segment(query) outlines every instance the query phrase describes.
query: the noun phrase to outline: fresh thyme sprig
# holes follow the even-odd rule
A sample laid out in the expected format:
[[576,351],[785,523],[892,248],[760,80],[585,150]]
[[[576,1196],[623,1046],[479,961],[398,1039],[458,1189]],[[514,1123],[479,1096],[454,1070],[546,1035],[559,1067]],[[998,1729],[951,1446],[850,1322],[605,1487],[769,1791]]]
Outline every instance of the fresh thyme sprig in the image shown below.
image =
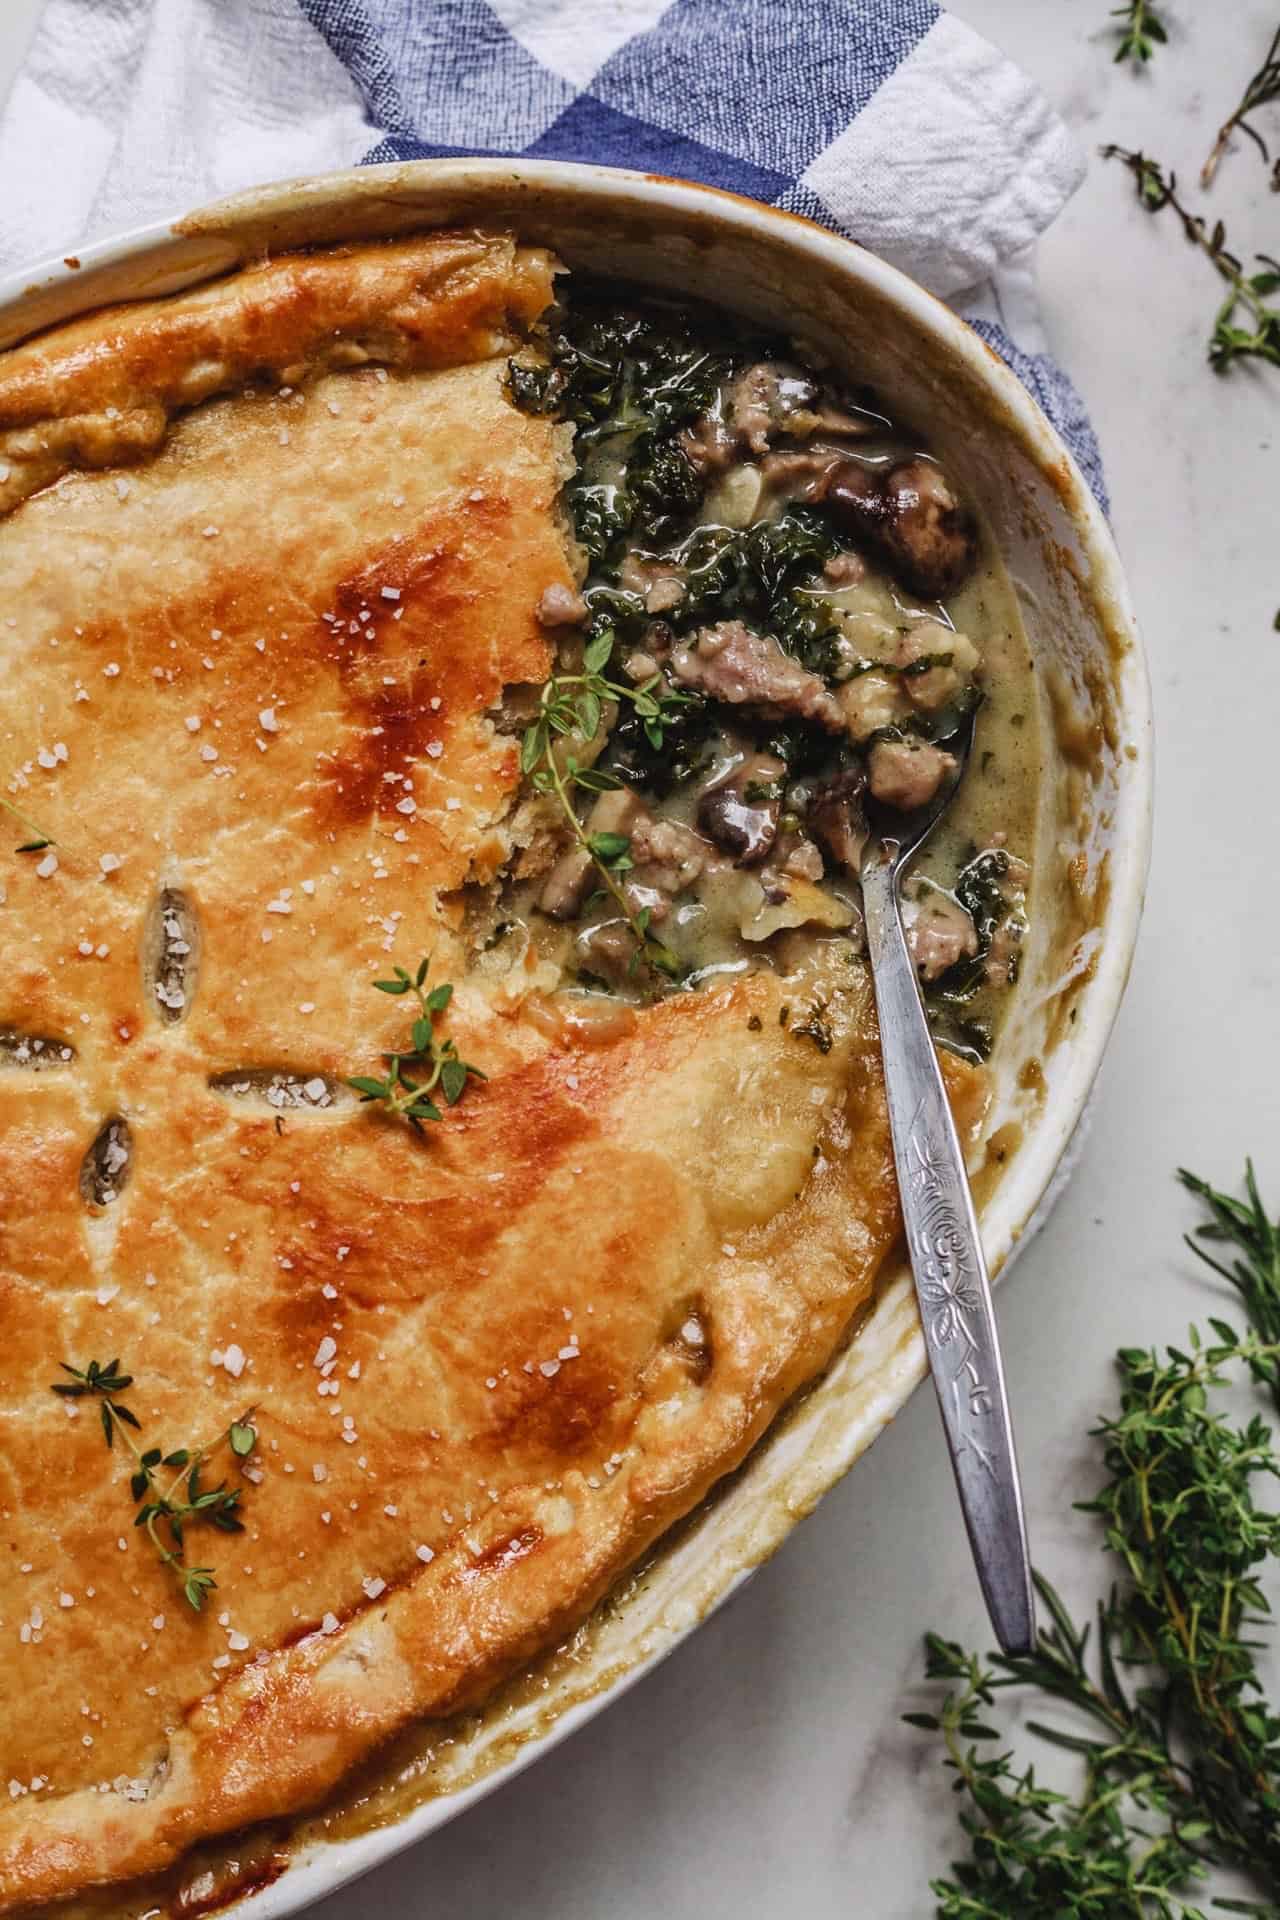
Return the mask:
[[28,816],[11,801],[0,794],[0,807],[10,814],[32,837],[14,850],[20,853],[32,853],[41,851],[56,844],[50,836],[45,835],[42,829]]
[[[927,1637],[926,1674],[949,1687],[938,1712],[907,1715],[911,1723],[942,1734],[970,1849],[933,1888],[943,1920],[1119,1915],[1201,1917],[1202,1886],[1211,1868],[1242,1874],[1262,1899],[1213,1900],[1215,1909],[1275,1917],[1280,1910],[1280,1718],[1266,1698],[1259,1670],[1257,1630],[1270,1612],[1258,1569],[1280,1553],[1280,1516],[1255,1504],[1256,1482],[1280,1478],[1280,1460],[1260,1416],[1234,1426],[1210,1401],[1242,1367],[1280,1403],[1280,1224],[1267,1215],[1250,1166],[1243,1201],[1219,1192],[1192,1174],[1179,1177],[1211,1210],[1195,1239],[1231,1244],[1231,1264],[1203,1255],[1239,1294],[1250,1324],[1244,1333],[1213,1317],[1211,1342],[1193,1327],[1186,1348],[1120,1351],[1120,1410],[1096,1427],[1109,1479],[1084,1509],[1102,1517],[1107,1548],[1121,1563],[1118,1583],[1097,1606],[1093,1643],[1046,1580],[1036,1581],[1049,1620],[1032,1655],[982,1659],[935,1635]],[[1049,1791],[1007,1750],[981,1751],[1004,1736],[986,1719],[999,1691],[1024,1686],[1073,1711],[1077,1727],[1028,1720],[1029,1730],[1084,1759],[1085,1783],[1076,1795]]]
[[[1202,1200],[1212,1217],[1186,1238],[1187,1247],[1239,1292],[1249,1322],[1262,1339],[1264,1347],[1280,1347],[1280,1223],[1270,1220],[1258,1189],[1253,1163],[1246,1163],[1244,1200],[1223,1194],[1186,1169],[1179,1169],[1178,1178],[1188,1190]],[[1280,1366],[1261,1349],[1247,1357],[1254,1378],[1270,1390],[1276,1409],[1280,1414]],[[1228,1265],[1207,1252],[1203,1242],[1232,1245],[1238,1250]]]
[[619,776],[597,766],[585,766],[562,740],[593,741],[608,705],[626,701],[632,705],[650,745],[660,751],[666,730],[680,709],[695,703],[693,696],[671,689],[659,672],[635,687],[608,678],[606,672],[616,640],[613,628],[604,625],[586,641],[581,672],[551,675],[542,688],[537,716],[523,734],[520,767],[535,790],[555,798],[578,848],[591,860],[626,923],[635,943],[635,959],[652,974],[678,980],[683,970],[678,957],[650,934],[650,908],[635,909],[624,888],[623,877],[633,866],[629,836],[615,833],[589,833],[576,812],[575,793],[598,794],[622,786]]
[[1151,58],[1157,45],[1164,45],[1167,41],[1167,30],[1155,6],[1148,0],[1126,0],[1128,2],[1112,9],[1112,16],[1120,23],[1115,30],[1121,35],[1115,56],[1116,63],[1129,59],[1139,63],[1147,63]]
[[[1176,174],[1165,175],[1158,162],[1139,152],[1108,144],[1102,150],[1103,156],[1120,160],[1133,175],[1140,203],[1152,214],[1171,206],[1180,220],[1187,239],[1204,253],[1227,285],[1227,292],[1216,314],[1207,355],[1216,372],[1224,372],[1239,359],[1255,358],[1280,367],[1280,307],[1267,304],[1270,296],[1280,290],[1280,262],[1270,256],[1258,253],[1259,270],[1247,275],[1240,259],[1227,248],[1225,228],[1220,219],[1210,230],[1203,217],[1192,213],[1178,197]],[[1243,312],[1247,324],[1238,324],[1237,315]]]
[[[223,1483],[209,1489],[201,1486],[201,1470],[208,1458],[225,1443],[237,1461],[250,1457],[258,1441],[251,1408],[209,1443],[198,1447],[180,1447],[167,1453],[160,1447],[141,1448],[132,1436],[142,1428],[137,1416],[119,1398],[133,1383],[133,1376],[121,1372],[118,1358],[104,1364],[91,1360],[83,1370],[60,1362],[71,1381],[53,1383],[52,1391],[67,1398],[97,1397],[106,1446],[113,1450],[117,1433],[135,1460],[129,1488],[137,1509],[133,1526],[144,1529],[162,1564],[171,1572],[190,1607],[200,1612],[206,1594],[217,1586],[213,1567],[188,1565],[185,1558],[185,1529],[194,1522],[206,1523],[228,1535],[245,1530],[238,1514],[243,1491]],[[173,1469],[173,1476],[162,1489],[157,1481],[160,1469]],[[185,1492],[178,1491],[185,1478]]]
[[[1233,132],[1237,129],[1248,136],[1258,148],[1266,165],[1272,165],[1267,143],[1246,117],[1261,106],[1280,99],[1280,26],[1278,24],[1262,63],[1249,80],[1238,104],[1220,129],[1202,170],[1201,183],[1206,189],[1211,186],[1219,165],[1229,146]],[[1272,172],[1272,188],[1280,192],[1280,157]]]
[[393,979],[374,981],[375,990],[393,996],[415,995],[420,1009],[412,1024],[410,1048],[382,1055],[389,1069],[385,1077],[353,1076],[346,1083],[360,1094],[363,1104],[380,1103],[394,1116],[403,1117],[415,1131],[422,1132],[424,1121],[440,1121],[443,1113],[433,1097],[437,1087],[448,1108],[457,1105],[471,1079],[484,1080],[487,1076],[477,1067],[461,1058],[453,1039],[436,1036],[435,1020],[448,1009],[454,993],[448,982],[426,990],[429,960],[425,956],[412,976],[397,964]]

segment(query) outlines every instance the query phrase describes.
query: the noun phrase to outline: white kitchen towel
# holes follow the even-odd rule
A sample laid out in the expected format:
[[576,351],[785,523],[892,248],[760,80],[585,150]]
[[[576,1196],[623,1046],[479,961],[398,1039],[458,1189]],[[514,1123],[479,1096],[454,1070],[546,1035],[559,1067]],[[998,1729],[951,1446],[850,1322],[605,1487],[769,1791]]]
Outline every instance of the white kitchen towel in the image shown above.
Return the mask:
[[1102,497],[1104,480],[1092,428],[1071,382],[1044,352],[1033,300],[1033,245],[1080,180],[1084,160],[1037,87],[998,51],[929,0],[50,0],[0,125],[0,267],[16,268],[254,183],[365,161],[479,152],[593,160],[694,178],[783,206],[851,235],[958,305],[1033,391]]

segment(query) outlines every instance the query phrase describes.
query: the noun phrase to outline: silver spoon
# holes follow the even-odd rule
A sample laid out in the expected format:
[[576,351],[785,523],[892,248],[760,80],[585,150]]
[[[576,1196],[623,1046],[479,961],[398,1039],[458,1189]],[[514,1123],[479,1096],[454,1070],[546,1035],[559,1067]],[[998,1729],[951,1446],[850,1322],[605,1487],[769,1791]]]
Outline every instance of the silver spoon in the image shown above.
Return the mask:
[[871,833],[859,864],[867,935],[880,1028],[889,1116],[905,1229],[929,1360],[976,1569],[999,1644],[1006,1653],[1030,1652],[1036,1641],[1035,1608],[1020,1482],[989,1280],[962,1155],[901,919],[900,882],[905,864],[934,828],[956,791],[973,742],[976,709],[943,744],[958,764],[930,803],[911,813],[900,812],[867,796],[866,813]]

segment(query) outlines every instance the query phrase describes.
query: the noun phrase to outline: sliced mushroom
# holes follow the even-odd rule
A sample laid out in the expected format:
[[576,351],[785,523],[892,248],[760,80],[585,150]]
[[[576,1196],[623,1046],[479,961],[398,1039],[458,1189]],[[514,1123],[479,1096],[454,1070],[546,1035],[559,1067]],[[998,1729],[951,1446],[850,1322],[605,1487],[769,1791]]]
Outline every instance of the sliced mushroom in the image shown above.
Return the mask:
[[941,468],[931,461],[918,457],[897,464],[884,475],[849,460],[833,474],[825,498],[838,524],[851,538],[872,548],[903,585],[927,598],[944,599],[956,592],[975,567],[977,556],[977,529],[972,515],[959,501]]
[[592,871],[591,857],[576,843],[553,864],[538,897],[538,908],[549,917],[560,920],[573,919],[580,910],[587,894]]
[[755,753],[747,756],[703,792],[698,809],[698,825],[713,841],[734,856],[736,865],[753,865],[764,859],[776,842],[786,771],[785,763],[771,754]]
[[[566,920],[577,917],[589,892],[594,869],[591,857],[585,848],[575,843],[553,864],[537,900],[540,910],[551,918]],[[648,813],[643,804],[628,788],[618,788],[601,794],[595,802],[585,824],[589,833],[629,834],[639,819]]]
[[866,787],[866,776],[861,768],[842,771],[816,786],[809,801],[807,820],[810,829],[837,865],[852,873],[857,874],[868,834],[861,797]]

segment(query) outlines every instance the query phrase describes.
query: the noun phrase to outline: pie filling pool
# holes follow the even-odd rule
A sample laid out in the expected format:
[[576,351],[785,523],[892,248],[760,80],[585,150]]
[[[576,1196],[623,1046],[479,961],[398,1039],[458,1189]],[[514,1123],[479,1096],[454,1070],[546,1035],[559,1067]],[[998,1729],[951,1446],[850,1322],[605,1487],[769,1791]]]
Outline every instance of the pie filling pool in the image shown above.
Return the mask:
[[908,811],[926,805],[958,772],[948,744],[969,709],[979,706],[976,746],[952,807],[904,886],[908,935],[937,1039],[978,1060],[988,1055],[1026,931],[1039,747],[1030,655],[995,554],[946,470],[874,398],[805,362],[787,342],[754,334],[714,312],[571,281],[540,342],[511,360],[505,389],[516,408],[572,423],[575,465],[562,501],[582,590],[548,589],[539,610],[557,655],[547,684],[509,689],[499,724],[520,734],[525,788],[514,822],[515,856],[501,882],[471,902],[482,967],[496,973],[538,956],[566,992],[643,1001],[767,965],[784,973],[822,942],[849,967],[864,953],[857,866],[866,840],[865,795]]

